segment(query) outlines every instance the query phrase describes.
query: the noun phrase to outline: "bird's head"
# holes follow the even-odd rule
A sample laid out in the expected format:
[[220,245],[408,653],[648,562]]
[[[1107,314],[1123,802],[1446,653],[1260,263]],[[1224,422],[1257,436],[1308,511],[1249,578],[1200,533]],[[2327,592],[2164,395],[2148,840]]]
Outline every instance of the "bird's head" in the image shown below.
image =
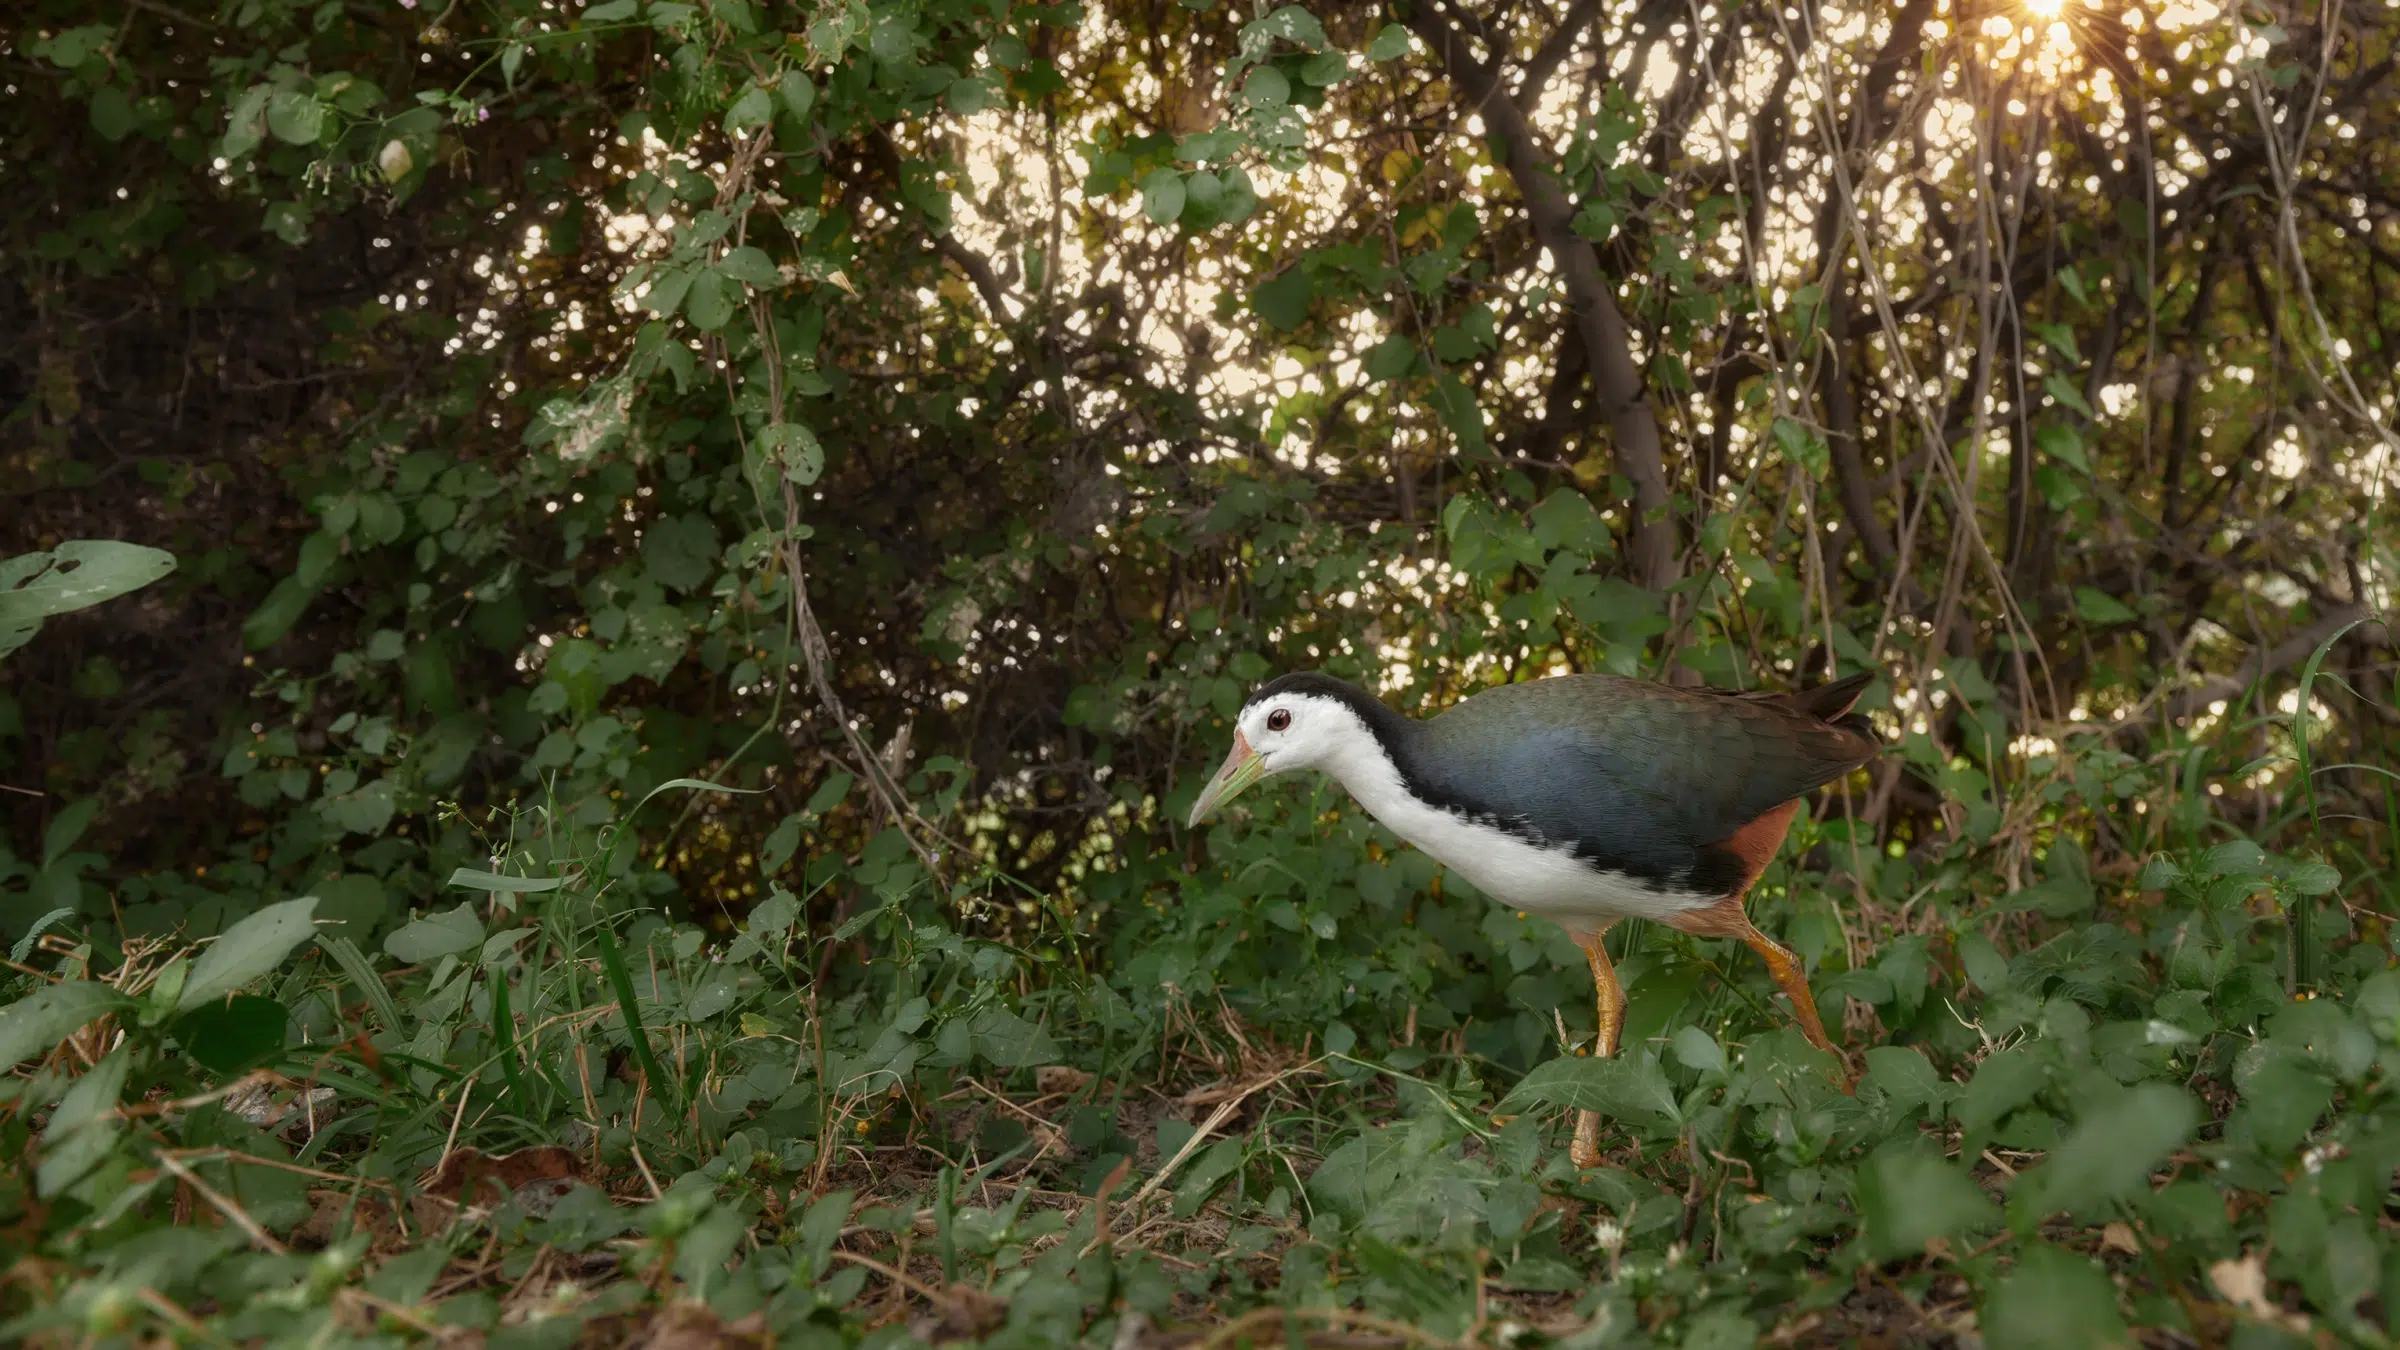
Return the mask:
[[1376,749],[1378,739],[1369,719],[1383,708],[1361,690],[1328,676],[1305,673],[1284,676],[1256,690],[1237,715],[1234,743],[1224,762],[1194,805],[1189,822],[1196,828],[1220,806],[1265,777],[1301,769],[1336,770],[1354,752]]

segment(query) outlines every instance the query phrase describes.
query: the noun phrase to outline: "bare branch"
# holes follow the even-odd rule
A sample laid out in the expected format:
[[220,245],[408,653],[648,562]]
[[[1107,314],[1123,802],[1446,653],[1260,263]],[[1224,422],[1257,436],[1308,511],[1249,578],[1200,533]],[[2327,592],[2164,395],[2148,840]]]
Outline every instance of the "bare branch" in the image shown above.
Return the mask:
[[1429,7],[1414,8],[1405,21],[1436,55],[1467,106],[1478,113],[1506,149],[1506,167],[1526,205],[1535,233],[1560,266],[1601,409],[1610,423],[1616,467],[1635,487],[1632,565],[1638,584],[1660,591],[1676,579],[1678,552],[1664,466],[1661,434],[1631,349],[1629,329],[1589,243],[1574,232],[1570,205],[1524,112],[1502,87],[1497,71],[1475,62],[1459,35]]

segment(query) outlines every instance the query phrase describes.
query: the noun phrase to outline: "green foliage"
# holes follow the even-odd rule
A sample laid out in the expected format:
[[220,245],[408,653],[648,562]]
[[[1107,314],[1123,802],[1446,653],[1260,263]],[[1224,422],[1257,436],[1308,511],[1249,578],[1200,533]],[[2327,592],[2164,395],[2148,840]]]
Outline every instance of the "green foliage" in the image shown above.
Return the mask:
[[[2390,641],[2393,259],[2385,246],[2393,34],[2356,14],[2321,35],[2138,5],[2139,20],[1886,12],[1791,40],[1741,11],[1471,9],[612,0],[584,6],[34,5],[14,25],[0,416],[0,808],[0,1137],[23,1162],[0,1187],[0,1335],[12,1343],[691,1340],[1131,1346],[1153,1331],[1505,1345],[2386,1343],[2399,1268],[2383,1200],[2400,1155]],[[1802,957],[1846,1054],[1810,1049],[1748,949],[1628,922],[1609,941],[1631,1001],[1622,1055],[1598,1060],[1582,955],[1552,925],[1495,908],[1317,784],[1270,783],[1201,836],[1180,828],[1248,688],[1293,667],[1356,677],[1412,711],[1564,668],[1767,688],[1864,668],[1884,763],[1814,800],[1750,896],[1752,916]],[[1574,1109],[1603,1112],[1605,1164],[1578,1171],[1562,1152]]]
[[[0,1008],[0,1052],[49,1063],[9,1089],[40,1137],[12,1204],[48,1203],[44,1242],[179,1253],[156,1292],[234,1327],[293,1335],[348,1325],[359,1291],[396,1302],[402,1320],[484,1326],[498,1308],[471,1286],[430,1293],[456,1246],[391,1247],[377,1188],[437,1164],[459,1119],[488,1155],[569,1143],[564,1183],[505,1179],[480,1219],[495,1241],[579,1250],[626,1232],[625,1269],[655,1271],[728,1324],[757,1315],[779,1337],[872,1317],[872,1269],[838,1257],[925,1222],[944,1280],[989,1291],[989,1337],[1109,1338],[1120,1315],[1168,1316],[1212,1286],[1336,1294],[1294,1305],[1468,1336],[1479,1302],[1579,1291],[1583,1324],[1735,1337],[1817,1314],[1857,1277],[1976,1307],[1985,1337],[2008,1345],[2109,1344],[2160,1311],[2220,1297],[2214,1269],[2257,1247],[2331,1325],[2364,1329],[2357,1307],[2380,1289],[2384,1240],[2352,1216],[2400,1158],[2386,1060],[2400,1045],[2400,979],[2376,961],[2335,960],[2341,984],[2313,1001],[2255,1000],[2249,972],[2274,968],[2283,930],[2270,916],[2221,929],[2232,963],[2211,983],[2145,977],[2195,939],[2172,907],[2135,940],[2116,921],[2156,910],[2132,887],[2100,887],[2099,922],[2002,957],[1986,991],[1932,966],[1936,1007],[1866,1054],[1856,1088],[1752,996],[1760,976],[1694,980],[1731,953],[1647,928],[1620,953],[1639,1032],[1615,1061],[1558,1054],[1549,1020],[1579,1006],[1550,964],[1561,939],[1453,884],[1433,894],[1409,853],[1377,862],[1355,818],[1274,809],[1213,839],[1210,867],[1108,877],[1173,899],[1120,912],[1091,975],[1032,954],[1069,936],[1046,921],[1005,944],[960,927],[920,878],[837,928],[801,928],[794,898],[759,905],[730,947],[691,926],[639,916],[621,944],[576,883],[469,872],[474,901],[395,931],[385,964],[304,943],[310,899],[251,915],[197,953],[140,941],[105,959],[88,943],[53,945],[62,979]],[[1152,1115],[1124,1086],[1174,1080],[1189,1058],[1221,1058],[1241,1112]],[[1608,1117],[1609,1164],[1579,1173],[1560,1155],[1554,1121],[1587,1105]],[[327,1246],[304,1298],[264,1279],[278,1234]],[[169,1163],[206,1182],[209,1223],[175,1226],[155,1179]],[[240,1108],[205,1089],[257,1066],[284,1074]],[[348,1177],[309,1204],[282,1182],[294,1162]],[[1162,1246],[1091,1250],[1101,1216]],[[826,982],[814,974],[861,941],[880,958]],[[560,1310],[577,1325],[632,1306],[605,1297]],[[115,1111],[143,1094],[191,1103],[162,1114]],[[1861,991],[1888,1015],[1899,1006],[1890,982]],[[12,1335],[63,1324],[23,1310]],[[1192,1021],[1223,999],[1241,1020]],[[1226,1236],[1178,1246],[1197,1223]],[[117,1045],[88,1067],[73,1047]],[[359,1002],[361,977],[393,996]]]
[[172,555],[156,549],[104,540],[76,540],[48,551],[0,559],[0,657],[27,644],[45,619],[95,605],[149,585],[167,575],[176,565]]

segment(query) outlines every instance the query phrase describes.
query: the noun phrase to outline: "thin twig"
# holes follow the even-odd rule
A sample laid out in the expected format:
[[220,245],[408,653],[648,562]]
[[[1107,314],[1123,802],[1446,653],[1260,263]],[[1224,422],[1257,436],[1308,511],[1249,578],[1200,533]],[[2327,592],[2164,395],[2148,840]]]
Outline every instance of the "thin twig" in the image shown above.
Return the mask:
[[159,1163],[244,1231],[255,1245],[273,1254],[288,1255],[290,1250],[261,1226],[236,1203],[211,1187],[180,1160],[168,1154],[160,1154]]

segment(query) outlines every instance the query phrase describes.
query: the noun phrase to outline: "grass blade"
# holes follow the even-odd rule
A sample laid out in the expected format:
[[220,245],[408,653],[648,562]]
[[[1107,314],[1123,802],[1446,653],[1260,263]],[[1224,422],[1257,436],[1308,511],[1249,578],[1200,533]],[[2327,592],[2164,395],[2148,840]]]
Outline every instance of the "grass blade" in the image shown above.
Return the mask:
[[617,998],[629,1035],[631,1049],[637,1064],[653,1087],[670,1108],[679,1113],[682,1108],[680,1083],[665,1074],[654,1052],[641,1019],[635,988],[621,950],[608,923],[595,923],[592,930],[610,986]]
[[319,933],[316,940],[319,946],[329,954],[352,982],[358,985],[387,1030],[398,1031],[402,1029],[402,1018],[396,1003],[368,959],[355,944],[343,936]]
[[486,975],[490,982],[493,1019],[500,1061],[507,1089],[516,1108],[529,1123],[540,1119],[526,1088],[520,1068],[514,1016],[509,995],[509,983],[504,971],[495,967],[486,967]]

